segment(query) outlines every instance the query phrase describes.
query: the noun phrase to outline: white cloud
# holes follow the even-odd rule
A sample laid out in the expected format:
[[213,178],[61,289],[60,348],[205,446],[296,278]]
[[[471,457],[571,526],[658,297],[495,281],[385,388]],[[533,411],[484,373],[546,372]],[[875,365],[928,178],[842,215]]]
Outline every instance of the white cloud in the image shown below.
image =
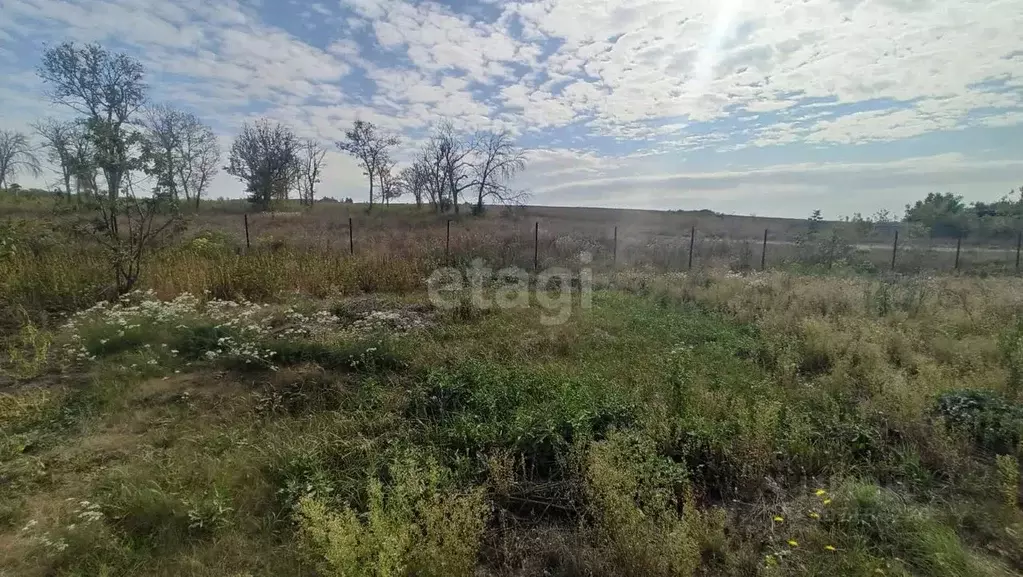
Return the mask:
[[[450,119],[458,129],[503,128],[538,146],[526,182],[549,198],[590,198],[609,187],[622,187],[638,201],[669,205],[677,193],[656,182],[704,183],[723,178],[713,167],[696,173],[695,180],[650,179],[642,175],[679,174],[662,168],[684,164],[687,153],[718,151],[720,167],[738,150],[770,146],[786,152],[771,157],[797,159],[807,147],[861,147],[954,131],[945,148],[957,152],[963,131],[996,131],[1023,125],[1023,13],[1017,0],[692,0],[545,0],[478,5],[427,1],[376,0],[294,3],[296,22],[266,18],[271,3],[125,0],[6,0],[0,25],[0,73],[4,73],[0,125],[17,127],[53,110],[38,96],[40,89],[32,71],[41,43],[69,39],[127,46],[149,69],[154,97],[190,106],[226,132],[256,114],[290,123],[302,135],[334,141],[355,118],[369,120],[415,144],[437,122]],[[979,158],[951,162],[957,173],[885,168],[895,181],[913,176],[937,190],[962,183],[964,174],[993,189],[1003,185],[971,168]],[[805,173],[806,181],[773,179],[764,189],[795,196],[833,193],[852,203],[838,184],[821,184],[812,167],[783,163],[785,174]],[[331,158],[340,166],[335,185],[347,196],[360,194],[342,156]],[[636,153],[620,158],[596,151],[609,136]],[[991,161],[990,172],[999,175],[1016,164]],[[829,165],[826,173],[862,183]],[[297,32],[315,23],[317,34]]]
[[647,155],[615,159],[610,162],[592,155],[580,154],[576,160],[567,161],[562,155],[543,155],[533,162],[541,171],[527,175],[535,200],[542,203],[618,207],[699,209],[708,208],[721,211],[780,216],[801,216],[823,207],[830,217],[874,212],[881,207],[899,213],[904,206],[930,192],[950,190],[963,193],[967,200],[992,200],[1010,191],[1023,171],[1023,161],[976,161],[956,153],[908,158],[890,162],[826,163],[816,164],[798,163],[759,168],[706,171],[673,169],[669,156]]
[[[834,97],[844,104],[882,98],[901,100],[950,97],[955,119],[966,115],[985,94],[974,85],[995,77],[1020,82],[1023,69],[1018,59],[1003,58],[1019,46],[1023,14],[1016,0],[976,1],[944,0],[910,4],[887,2],[840,2],[829,0],[758,2],[732,0],[679,3],[665,0],[609,2],[575,0],[552,3],[526,3],[510,7],[523,18],[532,36],[546,35],[566,41],[549,63],[555,71],[573,74],[580,67],[600,80],[595,83],[611,92],[597,109],[603,120],[622,122],[684,116],[699,120],[726,118],[737,110],[767,111],[785,108],[788,94],[801,93],[810,97]],[[884,138],[887,127],[866,116],[861,128],[848,131],[852,137]],[[934,128],[944,128],[947,122],[923,122]]]

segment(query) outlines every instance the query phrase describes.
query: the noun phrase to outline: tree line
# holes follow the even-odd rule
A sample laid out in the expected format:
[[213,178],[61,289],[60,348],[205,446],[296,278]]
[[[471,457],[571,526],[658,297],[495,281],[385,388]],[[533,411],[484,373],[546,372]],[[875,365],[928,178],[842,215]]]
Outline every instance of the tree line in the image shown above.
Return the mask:
[[79,45],[68,42],[46,49],[37,72],[51,101],[75,113],[72,119],[43,118],[31,125],[42,146],[36,147],[24,132],[0,130],[0,186],[6,187],[15,176],[26,173],[37,176],[42,173],[39,152],[55,167],[60,176],[59,193],[91,205],[119,201],[151,183],[151,197],[198,204],[219,169],[220,149],[214,130],[193,114],[148,100],[143,66],[139,61],[124,54],[111,53],[97,44]]
[[[46,118],[31,125],[42,146],[34,145],[30,136],[19,131],[0,130],[0,188],[5,188],[20,174],[41,175],[40,150],[60,175],[60,194],[80,200],[114,202],[148,185],[151,198],[198,207],[221,166],[221,151],[215,131],[194,114],[149,100],[142,63],[125,54],[111,52],[98,45],[67,42],[47,49],[37,70],[51,101],[69,108],[76,116],[69,120]],[[368,179],[369,207],[405,196],[411,197],[419,208],[426,204],[437,211],[454,210],[457,214],[461,202],[472,201],[475,212],[481,212],[487,202],[511,203],[521,201],[526,195],[509,187],[510,178],[525,167],[526,158],[507,132],[480,131],[468,136],[457,133],[449,122],[439,127],[407,167],[397,170],[394,157],[400,138],[367,121],[357,120],[335,147],[354,157]],[[274,201],[297,197],[303,204],[312,205],[323,174],[327,149],[316,139],[299,138],[291,127],[265,119],[245,123],[231,144],[224,171],[242,182],[253,205],[260,210],[270,209]]]
[[[221,168],[221,151],[215,131],[194,114],[150,100],[142,63],[126,54],[108,51],[99,45],[67,42],[46,49],[37,70],[50,100],[74,113],[69,120],[46,118],[31,125],[42,146],[35,146],[30,136],[19,131],[0,130],[0,189],[18,190],[11,182],[19,174],[41,175],[40,150],[60,173],[59,195],[75,201],[57,204],[68,216],[63,221],[74,233],[89,236],[106,250],[115,278],[114,288],[119,295],[132,289],[140,274],[145,255],[182,228],[181,205],[198,207],[220,168],[244,183],[250,201],[259,209],[270,209],[274,201],[297,196],[305,205],[314,203],[327,151],[317,140],[299,138],[291,127],[265,119],[244,124],[231,145],[225,166]],[[393,156],[400,138],[360,119],[335,146],[355,158],[368,178],[370,207],[409,194],[417,205],[458,212],[461,200],[472,199],[478,213],[488,201],[513,202],[524,197],[507,185],[511,177],[525,166],[525,156],[506,132],[478,132],[469,137],[458,134],[448,122],[437,129],[409,166],[398,171]]]
[[[516,146],[508,132],[478,131],[469,137],[457,133],[449,122],[442,123],[417,153],[409,166],[396,171],[393,154],[400,142],[399,137],[363,120],[356,120],[353,125],[335,145],[339,150],[353,156],[368,180],[368,206],[371,211],[376,204],[387,204],[400,197],[411,197],[418,208],[428,205],[437,212],[451,210],[459,214],[461,203],[471,201],[474,213],[481,213],[487,203],[519,203],[526,197],[525,193],[509,187],[510,179],[527,165],[525,153]],[[316,141],[299,139],[289,127],[263,119],[246,124],[232,144],[227,171],[245,184],[251,203],[265,210],[274,200],[288,198],[289,191],[296,189],[302,202],[312,204],[322,171],[326,150]]]
[[954,238],[973,237],[1001,239],[1016,238],[1023,230],[1023,186],[994,202],[979,201],[968,204],[964,202],[962,196],[951,193],[930,193],[925,198],[907,206],[904,221],[918,225],[934,237]]

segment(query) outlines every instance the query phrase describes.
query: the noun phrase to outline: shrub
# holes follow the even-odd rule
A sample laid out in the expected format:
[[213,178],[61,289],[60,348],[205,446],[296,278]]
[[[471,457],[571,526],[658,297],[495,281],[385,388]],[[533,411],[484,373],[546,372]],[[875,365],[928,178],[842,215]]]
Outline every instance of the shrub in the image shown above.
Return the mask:
[[1002,360],[1009,372],[1007,384],[1010,392],[1014,398],[1018,396],[1023,385],[1023,321],[1018,321],[1011,329],[1002,334],[999,340],[999,348],[1002,356]]
[[31,379],[41,375],[47,365],[52,337],[48,332],[40,330],[31,320],[27,314],[22,309],[23,325],[15,337],[9,340],[6,346],[6,362],[0,363],[0,374],[7,373],[17,379]]
[[1023,409],[988,391],[972,390],[963,390],[945,393],[939,397],[935,411],[939,415],[943,417],[950,428],[968,435],[975,444],[989,451],[1005,454],[1013,452],[1019,443],[1023,432]]
[[473,575],[478,552],[489,510],[482,487],[463,494],[442,490],[444,474],[435,463],[421,464],[411,460],[391,466],[392,483],[386,487],[377,479],[370,479],[368,486],[368,510],[362,515],[346,505],[339,511],[333,511],[316,498],[302,497],[297,515],[302,542],[323,575],[344,577],[413,575],[427,577],[456,577]]
[[999,487],[1001,491],[1003,499],[1003,503],[1008,507],[1014,509],[1018,506],[1018,500],[1020,476],[1019,465],[1015,457],[1008,455],[998,455],[996,458],[996,467],[999,479]]
[[592,444],[587,456],[585,477],[586,492],[602,549],[606,550],[621,573],[632,576],[691,576],[700,564],[700,548],[696,536],[696,524],[700,519],[690,498],[684,505],[684,513],[679,517],[677,495],[687,486],[683,467],[657,456],[651,442],[626,433],[613,433],[604,441]]

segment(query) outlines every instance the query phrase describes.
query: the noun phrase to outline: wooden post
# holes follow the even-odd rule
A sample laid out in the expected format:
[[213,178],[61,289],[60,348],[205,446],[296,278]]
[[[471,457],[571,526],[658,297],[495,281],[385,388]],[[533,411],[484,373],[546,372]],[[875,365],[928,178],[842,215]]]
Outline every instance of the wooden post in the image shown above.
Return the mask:
[[1023,232],[1019,232],[1017,243],[1016,257],[1016,261],[1015,268],[1018,274],[1020,270],[1020,256],[1021,246],[1023,246]]
[[249,250],[250,246],[249,225],[247,215],[245,212],[244,217],[244,227],[245,231],[246,249]]
[[688,266],[688,270],[692,270],[693,254],[694,245],[695,237],[695,226],[692,226],[691,231],[691,235],[689,249]]
[[891,270],[894,271],[896,264],[896,259],[898,243],[898,230],[896,230],[895,233],[893,245],[893,249],[891,263]]
[[617,255],[617,238],[618,228],[616,225],[614,228],[613,255],[613,265],[616,265]]
[[447,221],[446,243],[445,250],[445,263],[450,265],[450,229],[451,221],[449,218]]
[[353,221],[352,217],[349,217],[349,235],[350,255],[354,255],[354,242],[353,225]]
[[960,234],[957,240],[957,245],[956,249],[954,269],[959,270],[962,235]]
[[539,225],[538,220],[535,224],[534,235],[534,273],[536,273],[538,269],[538,231]]
[[761,266],[761,271],[766,270],[766,249],[767,245],[768,229],[765,228],[763,239],[762,251]]

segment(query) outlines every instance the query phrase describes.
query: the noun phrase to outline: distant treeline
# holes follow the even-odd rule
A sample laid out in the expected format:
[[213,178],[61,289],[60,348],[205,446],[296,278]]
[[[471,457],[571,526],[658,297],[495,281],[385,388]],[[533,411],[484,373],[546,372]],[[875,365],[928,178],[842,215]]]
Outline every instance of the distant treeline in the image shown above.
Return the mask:
[[995,202],[983,202],[979,201],[967,204],[963,200],[962,196],[950,193],[929,193],[926,198],[906,207],[904,222],[918,225],[926,229],[932,237],[947,238],[966,237],[1000,239],[1016,238],[1023,230],[1023,186]]

